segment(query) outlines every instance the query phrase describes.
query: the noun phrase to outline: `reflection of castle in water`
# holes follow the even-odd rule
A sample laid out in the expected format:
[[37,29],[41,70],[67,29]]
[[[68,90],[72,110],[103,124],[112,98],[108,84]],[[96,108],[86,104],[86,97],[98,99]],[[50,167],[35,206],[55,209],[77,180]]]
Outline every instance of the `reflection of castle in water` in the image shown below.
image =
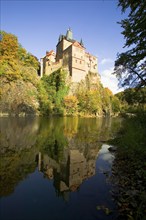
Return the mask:
[[58,196],[61,195],[65,198],[66,197],[66,193],[72,191],[76,191],[82,183],[83,181],[92,176],[95,175],[95,168],[96,158],[99,150],[98,146],[92,143],[90,146],[86,146],[86,149],[84,149],[84,153],[81,149],[73,148],[68,148],[64,149],[64,157],[62,161],[58,162],[54,159],[53,159],[46,154],[42,156],[40,152],[39,155],[39,169],[50,179],[54,179],[54,185],[56,189]]

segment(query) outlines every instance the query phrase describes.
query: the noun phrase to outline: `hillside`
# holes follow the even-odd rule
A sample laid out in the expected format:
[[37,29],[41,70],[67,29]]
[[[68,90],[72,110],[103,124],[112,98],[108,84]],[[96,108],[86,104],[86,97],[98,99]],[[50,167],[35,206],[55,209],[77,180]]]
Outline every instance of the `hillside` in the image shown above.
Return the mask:
[[29,115],[73,115],[77,115],[85,117],[97,117],[109,115],[113,115],[120,110],[120,103],[117,97],[115,97],[109,89],[102,86],[99,75],[91,72],[87,74],[85,79],[78,83],[72,83],[69,76],[69,73],[61,68],[47,76],[46,75],[41,78],[38,75],[39,63],[36,57],[28,52],[20,45],[16,36],[2,31],[1,33],[2,39],[0,43],[0,76],[1,80],[0,89],[0,95],[1,99],[0,104],[0,112],[1,116],[6,115],[16,115],[20,116]]

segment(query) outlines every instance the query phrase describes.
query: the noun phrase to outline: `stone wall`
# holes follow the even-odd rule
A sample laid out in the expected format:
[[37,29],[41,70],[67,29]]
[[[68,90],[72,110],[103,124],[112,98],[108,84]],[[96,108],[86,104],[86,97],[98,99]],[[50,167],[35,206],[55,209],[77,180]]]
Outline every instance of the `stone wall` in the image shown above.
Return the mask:
[[79,81],[84,80],[87,73],[83,70],[74,68],[72,68],[72,82],[81,82]]

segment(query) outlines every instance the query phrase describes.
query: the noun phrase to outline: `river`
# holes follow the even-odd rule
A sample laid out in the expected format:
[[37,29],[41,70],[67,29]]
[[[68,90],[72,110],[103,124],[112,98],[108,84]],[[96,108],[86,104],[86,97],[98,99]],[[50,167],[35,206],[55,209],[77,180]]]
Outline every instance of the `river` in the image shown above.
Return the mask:
[[0,219],[3,220],[86,220],[103,220],[116,218],[116,205],[113,200],[111,195],[112,185],[110,181],[111,169],[114,156],[109,152],[108,148],[110,147],[107,143],[108,140],[114,138],[121,126],[122,119],[118,118],[103,118],[97,119],[93,118],[87,119],[75,117],[55,117],[51,118],[31,117],[13,118],[0,118],[0,174]]

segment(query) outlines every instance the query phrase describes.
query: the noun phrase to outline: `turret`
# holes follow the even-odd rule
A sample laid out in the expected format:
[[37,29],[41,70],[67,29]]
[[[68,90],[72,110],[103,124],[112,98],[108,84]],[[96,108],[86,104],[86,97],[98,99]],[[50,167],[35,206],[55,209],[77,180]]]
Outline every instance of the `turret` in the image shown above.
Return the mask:
[[66,37],[67,40],[72,40],[73,38],[73,34],[71,29],[70,28],[67,30]]
[[81,37],[80,44],[83,48],[84,46],[84,44],[82,39]]
[[63,37],[60,33],[58,40],[59,43],[62,39]]

